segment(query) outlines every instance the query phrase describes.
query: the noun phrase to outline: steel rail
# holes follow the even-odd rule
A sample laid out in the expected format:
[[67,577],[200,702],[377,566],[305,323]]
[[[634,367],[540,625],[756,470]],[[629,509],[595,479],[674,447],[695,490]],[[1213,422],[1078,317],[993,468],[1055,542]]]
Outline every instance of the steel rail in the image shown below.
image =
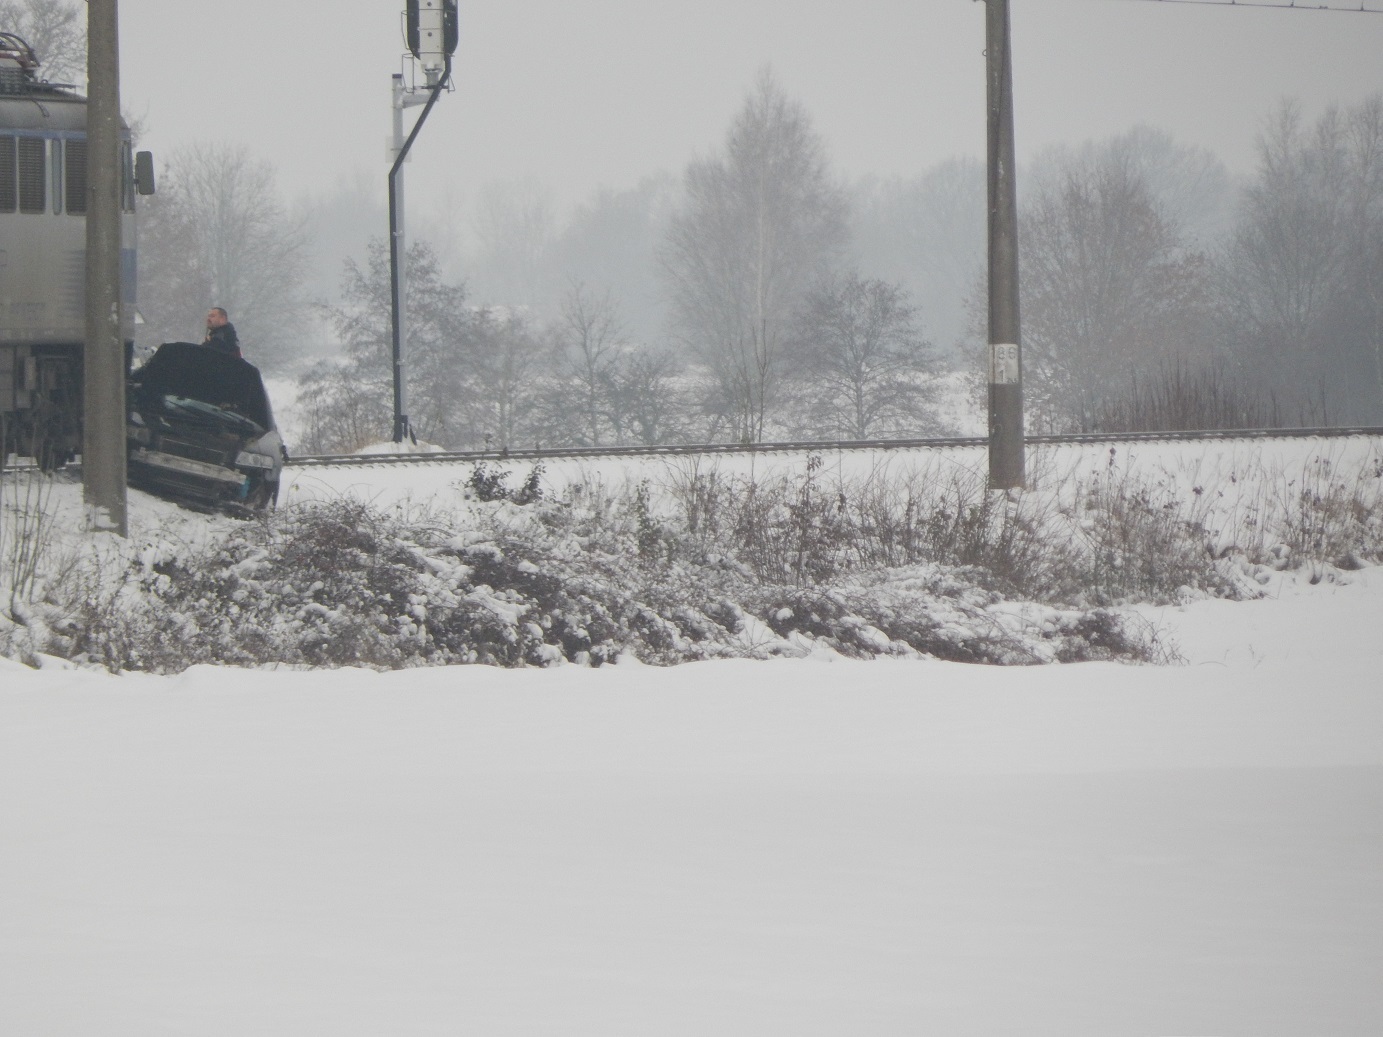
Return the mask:
[[[936,437],[926,438],[831,441],[789,441],[748,444],[687,444],[652,446],[538,448],[499,450],[420,452],[386,452],[366,454],[291,456],[287,467],[330,467],[496,461],[521,461],[738,454],[801,453],[838,453],[875,450],[937,449],[963,447],[982,448],[988,445],[988,437]],[[1174,432],[1095,433],[1028,435],[1025,442],[1030,445],[1196,441],[1237,439],[1383,437],[1383,427],[1357,426],[1290,429],[1245,429]]]
[[[988,437],[931,437],[919,438],[830,441],[785,441],[750,444],[686,444],[646,446],[541,448],[498,450],[305,455],[291,456],[286,468],[341,467],[410,464],[424,465],[461,462],[522,461],[710,455],[792,453],[843,453],[860,451],[961,448],[986,448]],[[1339,426],[1285,429],[1243,429],[1170,432],[1097,433],[1027,435],[1026,445],[1117,444],[1121,443],[1316,438],[1383,437],[1383,426]],[[34,470],[38,467],[30,462],[4,465],[4,473]],[[67,466],[68,470],[80,471],[79,462]]]

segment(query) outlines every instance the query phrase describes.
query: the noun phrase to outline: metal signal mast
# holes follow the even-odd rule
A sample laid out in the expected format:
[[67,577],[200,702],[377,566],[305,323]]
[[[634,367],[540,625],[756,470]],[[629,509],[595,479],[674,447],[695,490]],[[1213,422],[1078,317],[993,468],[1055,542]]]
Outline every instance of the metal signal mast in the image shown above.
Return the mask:
[[[423,88],[405,84],[402,73],[393,74],[392,82],[393,134],[390,151],[392,163],[388,177],[390,230],[391,328],[394,389],[394,416],[393,443],[415,439],[407,413],[405,365],[402,346],[406,324],[406,252],[404,235],[402,166],[423,124],[442,91],[451,88],[451,59],[458,42],[457,0],[407,0],[405,12],[405,33],[408,50],[423,72],[425,83]],[[403,109],[420,104],[425,107],[406,138],[403,133]]]

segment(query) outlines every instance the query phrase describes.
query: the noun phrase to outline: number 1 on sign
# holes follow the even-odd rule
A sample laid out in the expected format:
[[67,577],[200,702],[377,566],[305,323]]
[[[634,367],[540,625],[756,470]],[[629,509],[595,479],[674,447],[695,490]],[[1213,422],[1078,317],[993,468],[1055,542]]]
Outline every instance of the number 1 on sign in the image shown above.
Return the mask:
[[990,343],[990,383],[998,385],[1019,383],[1019,348],[1017,344],[1009,343]]

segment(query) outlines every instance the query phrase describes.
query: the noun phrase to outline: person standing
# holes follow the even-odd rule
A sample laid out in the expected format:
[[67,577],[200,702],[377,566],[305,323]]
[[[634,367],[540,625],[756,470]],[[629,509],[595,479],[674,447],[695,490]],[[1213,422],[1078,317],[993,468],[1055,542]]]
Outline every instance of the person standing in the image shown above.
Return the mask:
[[235,328],[229,321],[227,311],[220,307],[212,307],[208,312],[206,319],[206,335],[203,341],[203,345],[238,358],[242,357]]

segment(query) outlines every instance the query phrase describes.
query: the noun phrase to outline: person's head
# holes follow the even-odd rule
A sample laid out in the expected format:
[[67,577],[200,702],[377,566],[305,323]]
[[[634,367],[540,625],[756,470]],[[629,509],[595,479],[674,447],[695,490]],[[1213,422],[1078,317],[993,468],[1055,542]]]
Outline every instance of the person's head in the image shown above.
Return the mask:
[[228,315],[226,309],[219,307],[212,307],[208,312],[206,319],[206,325],[210,329],[222,327],[228,323]]

